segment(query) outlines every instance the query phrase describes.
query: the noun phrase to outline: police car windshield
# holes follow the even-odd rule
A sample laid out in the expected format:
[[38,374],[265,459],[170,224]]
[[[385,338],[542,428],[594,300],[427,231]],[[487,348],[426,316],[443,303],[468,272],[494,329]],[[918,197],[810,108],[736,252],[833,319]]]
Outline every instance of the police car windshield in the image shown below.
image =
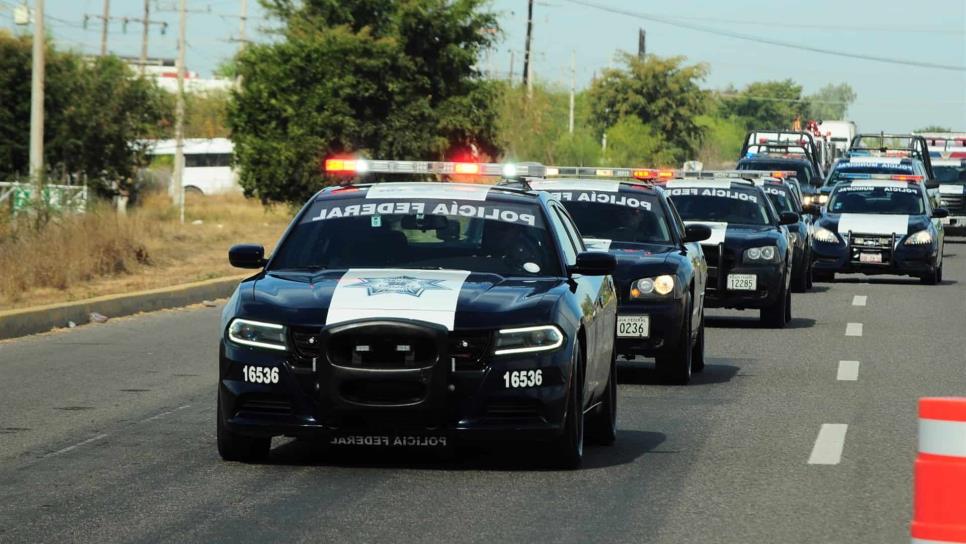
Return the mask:
[[949,166],[933,164],[933,170],[935,179],[941,183],[959,183],[966,182],[966,167],[958,166]]
[[899,214],[904,215],[920,215],[925,213],[923,199],[918,188],[898,185],[882,186],[856,185],[838,186],[829,199],[828,208],[831,213]]
[[770,224],[768,213],[764,203],[760,201],[758,192],[744,189],[718,188],[683,187],[668,189],[670,196],[682,219],[686,221],[701,221],[756,225],[765,225]]
[[576,223],[581,235],[588,238],[608,239],[613,241],[639,244],[648,243],[665,244],[671,241],[669,227],[660,204],[654,197],[644,198],[636,197],[634,202],[640,202],[640,206],[633,206],[573,201],[563,201],[564,205]]
[[838,182],[847,179],[855,179],[849,176],[868,174],[905,175],[913,175],[913,170],[911,165],[889,165],[891,166],[870,164],[860,166],[850,165],[844,163],[833,171],[829,179],[830,184]]
[[766,187],[765,191],[774,206],[779,213],[784,212],[795,212],[795,209],[788,192],[780,188]]
[[369,268],[455,269],[512,276],[561,276],[562,272],[552,239],[545,225],[541,209],[536,205],[488,200],[384,199],[362,198],[321,198],[316,200],[283,241],[272,261],[270,271]]

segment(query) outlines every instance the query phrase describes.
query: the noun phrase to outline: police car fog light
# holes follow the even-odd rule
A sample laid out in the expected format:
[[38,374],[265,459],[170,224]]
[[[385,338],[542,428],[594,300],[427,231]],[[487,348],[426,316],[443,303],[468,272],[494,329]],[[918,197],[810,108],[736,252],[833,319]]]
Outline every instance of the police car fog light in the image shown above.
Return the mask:
[[762,247],[750,248],[744,251],[744,262],[777,262],[778,251],[776,246],[764,246]]
[[283,351],[287,350],[285,339],[286,335],[284,325],[241,319],[234,319],[227,329],[227,335],[230,341],[241,345]]
[[501,355],[538,352],[555,350],[563,344],[564,337],[562,332],[555,326],[551,325],[498,330],[494,347],[494,355]]
[[643,278],[636,281],[631,284],[630,294],[631,298],[646,298],[650,296],[662,296],[667,295],[673,291],[674,287],[674,277],[670,275],[663,275],[651,278]]
[[908,236],[905,242],[906,245],[926,245],[931,244],[933,239],[931,233],[927,230],[921,230],[909,236]]
[[813,234],[813,238],[817,241],[824,243],[830,243],[835,244],[839,243],[839,239],[835,233],[823,227],[817,227]]

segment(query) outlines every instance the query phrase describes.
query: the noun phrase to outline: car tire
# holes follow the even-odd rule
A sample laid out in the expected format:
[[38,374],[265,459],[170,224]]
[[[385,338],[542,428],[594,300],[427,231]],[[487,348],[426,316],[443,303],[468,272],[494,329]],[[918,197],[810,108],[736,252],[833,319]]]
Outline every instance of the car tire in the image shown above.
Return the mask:
[[574,348],[572,367],[572,373],[564,418],[563,432],[552,444],[552,456],[556,466],[562,469],[571,470],[579,468],[582,462],[584,441],[583,386],[582,355],[579,343]]
[[657,369],[665,383],[673,385],[688,385],[693,371],[692,348],[690,331],[692,307],[689,303],[684,325],[677,341],[671,348],[658,355],[655,359]]
[[616,360],[616,350],[611,358],[609,375],[604,396],[596,411],[587,422],[586,435],[593,443],[606,446],[613,445],[616,439],[617,395]]
[[835,272],[818,271],[813,269],[813,277],[814,281],[818,282],[822,282],[829,283],[834,281],[835,276]]
[[760,322],[765,326],[771,328],[782,328],[787,324],[790,311],[790,291],[786,288],[784,292],[775,303],[760,310]]
[[693,373],[702,373],[705,367],[705,329],[704,314],[702,310],[697,337],[693,348],[692,349],[692,360],[691,364]]
[[810,274],[808,269],[802,269],[807,266],[808,260],[808,256],[803,254],[798,267],[794,267],[799,271],[796,274],[793,270],[792,279],[792,288],[794,292],[802,293],[807,291],[809,287],[809,278]]
[[806,290],[812,289],[814,284],[814,276],[813,271],[811,265],[811,256],[810,252],[807,258],[808,265],[808,269],[806,272],[807,283],[806,286]]
[[938,284],[941,280],[941,273],[942,275],[941,267],[937,267],[937,268],[919,277],[922,284],[929,285],[934,285]]
[[218,396],[218,407],[216,415],[217,423],[217,446],[219,454],[224,461],[236,461],[248,463],[255,463],[262,462],[267,459],[271,445],[271,438],[247,437],[232,432],[224,424],[221,407],[221,392]]

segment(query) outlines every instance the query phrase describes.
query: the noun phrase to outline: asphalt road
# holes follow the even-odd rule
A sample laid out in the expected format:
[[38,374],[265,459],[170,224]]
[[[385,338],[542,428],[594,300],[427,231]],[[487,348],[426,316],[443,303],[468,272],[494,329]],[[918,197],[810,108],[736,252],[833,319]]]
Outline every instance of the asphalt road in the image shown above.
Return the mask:
[[305,443],[277,440],[268,465],[222,463],[215,450],[214,423],[218,308],[206,308],[161,312],[0,344],[0,542],[658,542],[907,542],[916,436],[916,400],[922,396],[966,394],[966,244],[948,244],[944,284],[926,287],[911,279],[850,277],[793,297],[794,322],[781,332],[759,328],[754,313],[710,311],[707,337],[708,369],[686,388],[659,385],[650,363],[627,363],[620,370],[619,436],[615,446],[587,448],[585,468],[576,472],[543,470],[537,455],[510,448],[472,452],[454,460],[423,456],[395,457],[321,454]]

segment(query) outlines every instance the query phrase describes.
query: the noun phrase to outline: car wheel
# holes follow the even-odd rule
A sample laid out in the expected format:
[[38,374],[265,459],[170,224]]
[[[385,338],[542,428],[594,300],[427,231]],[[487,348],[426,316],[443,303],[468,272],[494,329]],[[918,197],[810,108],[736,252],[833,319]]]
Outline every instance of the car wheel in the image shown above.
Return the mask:
[[790,292],[786,289],[782,296],[778,297],[780,299],[770,306],[760,310],[760,322],[765,326],[771,328],[783,328],[787,322],[790,309]]
[[582,463],[584,440],[583,389],[582,355],[579,344],[574,349],[572,365],[572,374],[564,419],[563,433],[553,442],[553,456],[558,467],[570,470],[578,468]]
[[922,284],[929,285],[935,285],[939,283],[941,275],[941,267],[937,267],[937,268],[931,271],[920,276],[920,280]]
[[793,291],[801,293],[807,291],[808,287],[809,272],[807,269],[803,269],[807,263],[807,256],[803,255],[801,259],[800,265],[796,268],[798,272],[793,271],[792,278],[792,287]]
[[692,346],[690,340],[690,318],[692,309],[690,304],[687,308],[687,317],[677,342],[668,349],[656,357],[656,366],[665,383],[676,385],[688,385],[692,374]]
[[217,425],[217,446],[219,454],[224,461],[237,461],[249,463],[263,462],[268,456],[271,445],[271,438],[246,437],[230,431],[224,424],[221,407],[221,392],[218,396],[218,408],[216,413]]
[[697,337],[693,348],[692,349],[692,372],[699,373],[703,371],[705,366],[705,331],[704,314],[702,310]]
[[587,423],[587,435],[593,443],[607,446],[611,445],[616,441],[617,393],[616,362],[616,351],[611,358],[609,375],[604,396],[596,412]]
[[792,317],[792,301],[791,292],[789,289],[786,293],[787,300],[785,306],[785,324],[791,323]]

